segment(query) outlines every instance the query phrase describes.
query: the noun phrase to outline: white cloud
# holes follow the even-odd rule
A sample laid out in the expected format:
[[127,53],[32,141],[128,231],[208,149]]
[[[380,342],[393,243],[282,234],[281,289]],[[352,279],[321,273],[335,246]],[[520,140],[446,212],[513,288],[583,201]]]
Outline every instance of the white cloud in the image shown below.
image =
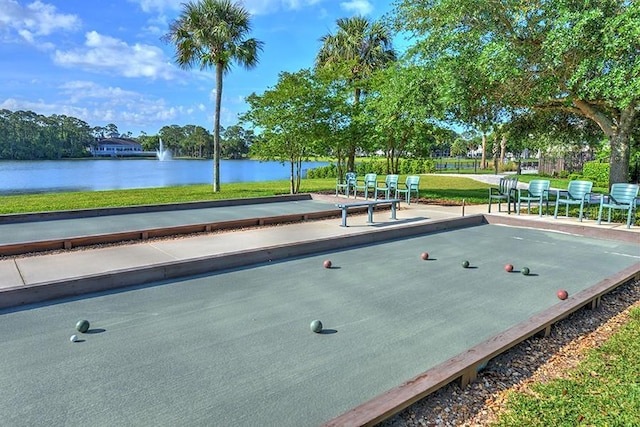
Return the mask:
[[350,0],[352,1],[344,2],[340,3],[341,8],[345,10],[350,12],[354,12],[359,15],[366,15],[370,14],[373,10],[373,5],[367,0]]
[[255,15],[264,15],[276,12],[280,10],[299,10],[309,6],[312,6],[321,2],[323,0],[246,0],[240,1],[249,12]]
[[170,63],[163,51],[158,47],[136,43],[131,45],[124,41],[108,36],[101,35],[95,31],[87,32],[84,47],[68,51],[57,50],[54,55],[54,61],[61,66],[72,68],[77,67],[87,71],[100,72],[134,78],[147,78],[156,79],[160,78],[170,80],[177,77],[178,69]]
[[[280,10],[298,10],[319,3],[324,0],[238,0],[251,14],[258,15],[262,15],[274,13]],[[163,12],[167,10],[179,10],[186,0],[129,0],[138,4],[142,10],[148,13],[153,12]]]
[[73,31],[79,28],[81,23],[77,15],[58,13],[55,6],[43,3],[39,0],[29,4],[25,7],[15,0],[0,0],[0,30],[5,30],[9,35],[13,32],[17,33],[23,40],[35,45],[37,37],[46,36],[50,35],[58,31]]
[[104,125],[115,122],[122,131],[132,130],[134,134],[140,129],[163,125],[179,119],[185,121],[189,116],[189,111],[200,106],[169,106],[164,99],[150,96],[118,87],[106,87],[90,81],[70,81],[61,86],[56,102],[48,102],[41,99],[37,100],[25,100],[9,98],[0,103],[0,109],[8,109],[12,111],[23,110],[35,111],[39,114],[48,116],[54,114],[71,116],[83,120],[91,126]]
[[129,0],[135,3],[137,3],[144,12],[148,12],[170,10],[176,10],[180,8],[181,4],[186,2],[183,0]]

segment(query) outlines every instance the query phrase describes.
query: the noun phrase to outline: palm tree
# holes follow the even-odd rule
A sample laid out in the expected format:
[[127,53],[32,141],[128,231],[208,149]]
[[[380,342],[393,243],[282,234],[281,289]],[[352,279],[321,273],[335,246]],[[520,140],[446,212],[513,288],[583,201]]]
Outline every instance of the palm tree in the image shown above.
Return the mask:
[[165,35],[164,39],[173,43],[176,48],[175,61],[181,68],[188,69],[198,63],[201,70],[211,67],[215,68],[216,80],[216,94],[214,120],[214,179],[213,192],[220,191],[219,163],[220,159],[220,115],[224,74],[230,71],[233,60],[248,70],[254,67],[258,64],[258,52],[262,50],[263,42],[247,37],[251,29],[249,12],[238,3],[227,0],[202,0],[184,4],[181,14],[170,26],[169,33]]
[[[329,68],[333,67],[345,73],[345,77],[349,83],[353,85],[354,93],[354,105],[359,104],[363,89],[363,82],[371,75],[374,70],[384,68],[396,59],[396,53],[392,46],[392,37],[390,31],[380,22],[372,22],[363,17],[354,17],[350,18],[341,18],[336,21],[338,29],[335,34],[328,34],[320,38],[322,46],[316,58],[316,68]],[[348,170],[354,170],[356,142],[352,142],[349,147],[348,154]]]

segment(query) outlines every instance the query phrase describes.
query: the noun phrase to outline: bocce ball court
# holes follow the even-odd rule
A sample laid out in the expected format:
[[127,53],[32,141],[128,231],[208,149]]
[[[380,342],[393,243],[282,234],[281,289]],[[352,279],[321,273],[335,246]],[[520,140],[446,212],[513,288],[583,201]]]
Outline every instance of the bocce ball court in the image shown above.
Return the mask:
[[[636,238],[624,232],[608,229],[606,238],[581,226],[562,225],[560,230],[536,228],[513,217],[473,216],[390,229],[378,228],[357,236],[325,239],[245,253],[243,266],[236,259],[219,271],[0,310],[1,360],[0,414],[7,425],[253,425],[270,426],[373,425],[451,381],[470,382],[486,361],[535,333],[547,333],[553,324],[575,310],[599,305],[599,296],[622,284],[640,278],[640,256]],[[91,327],[84,335],[74,330],[78,319],[89,319]],[[318,334],[309,329],[312,321],[321,320],[324,329]],[[569,298],[561,301],[556,294],[559,289],[567,290]],[[78,334],[81,342],[69,343],[71,334]],[[512,273],[504,270],[507,263],[514,265]],[[531,271],[528,275],[520,273],[525,266]]]

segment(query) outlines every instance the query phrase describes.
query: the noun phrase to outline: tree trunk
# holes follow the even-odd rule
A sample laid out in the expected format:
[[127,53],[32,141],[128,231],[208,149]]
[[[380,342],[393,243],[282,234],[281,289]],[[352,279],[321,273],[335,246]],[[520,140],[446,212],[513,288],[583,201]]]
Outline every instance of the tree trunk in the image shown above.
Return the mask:
[[504,165],[504,160],[506,156],[506,150],[507,138],[506,134],[503,134],[501,139],[500,146],[500,159],[501,165]]
[[[355,154],[357,143],[358,135],[352,135],[352,138],[348,145],[348,154],[347,171],[355,172]],[[360,101],[361,89],[356,88],[354,92],[354,106],[358,105]],[[355,133],[359,133],[357,130],[357,128]]]
[[302,160],[303,159],[299,158],[296,161],[296,169],[295,186],[295,190],[293,194],[298,194],[300,190],[301,181],[302,167]]
[[[610,162],[609,189],[613,183],[628,183],[630,151],[630,141],[635,119],[637,115],[636,107],[636,103],[632,102],[624,109],[620,110],[620,116],[614,119],[585,102],[580,100],[574,100],[574,104],[581,114],[595,122],[609,139],[611,149]],[[617,126],[613,124],[617,121]]]
[[295,175],[294,170],[295,159],[291,157],[290,162],[290,194],[295,194]]
[[214,138],[213,155],[214,161],[213,192],[220,192],[220,174],[219,170],[220,162],[220,114],[222,95],[223,69],[222,64],[216,64],[216,94],[214,120]]
[[629,179],[630,138],[630,128],[623,130],[621,125],[611,138],[610,142],[611,148],[609,183],[609,189],[613,183],[627,183]]
[[487,138],[486,133],[482,133],[482,142],[481,163],[481,169],[486,169],[487,167],[486,153],[487,143]]

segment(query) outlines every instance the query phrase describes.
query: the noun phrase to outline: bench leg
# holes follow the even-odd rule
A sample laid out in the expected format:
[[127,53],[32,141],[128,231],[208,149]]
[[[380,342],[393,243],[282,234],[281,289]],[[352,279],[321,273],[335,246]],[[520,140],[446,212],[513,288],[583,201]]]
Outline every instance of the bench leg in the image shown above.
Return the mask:
[[391,219],[396,219],[396,204],[394,201],[391,205]]
[[343,227],[347,227],[347,210],[348,209],[344,208],[342,210],[342,222],[341,226]]
[[373,205],[369,205],[368,208],[368,216],[367,223],[373,223]]

